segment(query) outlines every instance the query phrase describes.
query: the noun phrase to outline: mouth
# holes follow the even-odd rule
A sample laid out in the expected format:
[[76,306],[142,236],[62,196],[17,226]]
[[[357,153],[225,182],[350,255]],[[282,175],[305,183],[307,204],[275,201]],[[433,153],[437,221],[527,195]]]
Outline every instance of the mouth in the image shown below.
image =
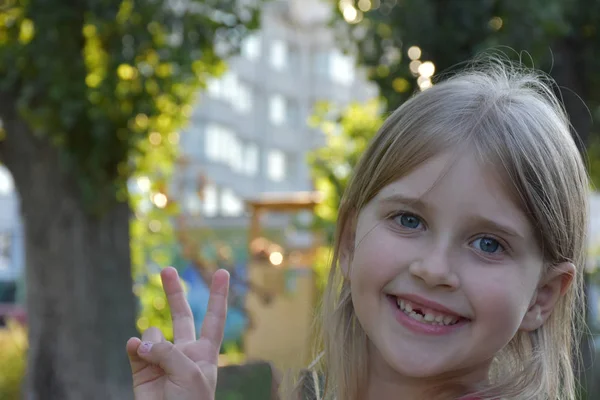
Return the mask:
[[390,302],[401,312],[409,318],[420,323],[433,326],[448,327],[454,326],[469,321],[469,319],[459,315],[432,308],[403,298],[391,295],[387,295]]

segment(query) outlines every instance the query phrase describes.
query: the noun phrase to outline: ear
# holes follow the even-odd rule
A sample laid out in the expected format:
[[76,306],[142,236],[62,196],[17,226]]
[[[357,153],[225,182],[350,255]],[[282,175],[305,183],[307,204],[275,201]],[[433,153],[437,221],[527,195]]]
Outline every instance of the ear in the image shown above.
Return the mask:
[[339,264],[343,275],[346,279],[350,279],[350,270],[355,244],[355,237],[356,223],[355,214],[353,212],[347,219],[342,229],[340,240],[339,257]]
[[575,265],[569,262],[564,262],[553,267],[543,276],[531,302],[528,310],[523,319],[520,329],[526,331],[533,331],[541,327],[550,315],[558,301],[567,291],[572,283],[576,270]]

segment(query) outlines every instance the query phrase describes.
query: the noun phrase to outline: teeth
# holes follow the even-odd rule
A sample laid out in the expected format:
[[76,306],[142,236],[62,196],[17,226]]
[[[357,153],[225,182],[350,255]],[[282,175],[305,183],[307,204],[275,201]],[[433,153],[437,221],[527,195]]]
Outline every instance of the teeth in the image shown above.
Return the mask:
[[397,304],[398,308],[402,310],[406,314],[412,318],[418,321],[425,322],[429,323],[433,325],[452,325],[458,322],[458,318],[454,316],[446,315],[442,315],[430,310],[423,311],[425,315],[413,311],[413,307],[411,303],[405,300],[397,299]]
[[419,320],[417,321],[421,321],[423,320],[423,316],[414,312],[412,312],[408,315],[410,316],[414,319]]

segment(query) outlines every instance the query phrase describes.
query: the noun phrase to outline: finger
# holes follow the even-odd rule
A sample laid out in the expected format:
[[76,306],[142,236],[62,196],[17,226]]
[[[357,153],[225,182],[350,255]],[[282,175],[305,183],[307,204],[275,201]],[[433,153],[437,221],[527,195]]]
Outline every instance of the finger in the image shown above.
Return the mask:
[[227,312],[227,299],[229,287],[229,273],[225,270],[218,270],[213,276],[211,285],[210,294],[206,315],[202,324],[201,337],[209,340],[217,351],[217,354],[214,355],[215,359],[218,358],[218,352],[222,342]]
[[173,344],[169,342],[153,343],[144,341],[138,346],[137,353],[140,358],[150,364],[157,365],[168,375],[175,377],[179,380],[184,379],[198,372],[198,368],[194,362],[186,356]]
[[170,308],[172,320],[174,343],[180,343],[194,341],[196,337],[194,322],[192,313],[184,291],[180,281],[176,270],[171,267],[161,270],[161,277],[164,289]]
[[140,345],[142,343],[140,339],[135,337],[131,337],[128,341],[126,345],[126,349],[131,368],[133,374],[137,373],[140,370],[144,368],[147,364],[147,362],[140,358],[137,352]]
[[141,340],[144,341],[156,343],[164,342],[166,340],[160,329],[159,329],[155,327],[149,327],[143,334]]

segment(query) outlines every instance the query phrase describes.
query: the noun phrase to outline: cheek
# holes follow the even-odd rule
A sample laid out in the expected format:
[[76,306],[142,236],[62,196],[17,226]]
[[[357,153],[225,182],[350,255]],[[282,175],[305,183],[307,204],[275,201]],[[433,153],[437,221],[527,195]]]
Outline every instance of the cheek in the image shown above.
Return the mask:
[[505,335],[496,335],[499,339],[503,336],[507,341],[516,333],[528,308],[533,289],[528,286],[527,279],[518,274],[512,274],[508,271],[500,271],[476,277],[472,275],[464,289],[474,309],[476,317],[481,323],[482,328],[491,332],[503,332]]
[[398,273],[398,268],[403,265],[402,259],[408,256],[409,249],[403,247],[403,241],[395,239],[383,226],[377,226],[361,238],[357,236],[357,241],[351,265],[350,278],[357,287],[369,286],[370,287],[374,285],[383,286]]

